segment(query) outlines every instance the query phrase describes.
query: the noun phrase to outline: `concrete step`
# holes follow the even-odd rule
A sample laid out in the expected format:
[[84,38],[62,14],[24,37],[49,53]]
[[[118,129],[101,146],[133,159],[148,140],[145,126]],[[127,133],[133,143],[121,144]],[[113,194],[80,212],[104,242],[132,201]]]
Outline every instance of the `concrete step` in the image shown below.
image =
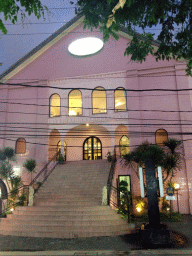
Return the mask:
[[[94,218],[90,220],[91,219],[79,219],[81,218],[72,220],[64,219],[41,219],[43,220],[35,219],[30,219],[30,225],[37,226],[43,226],[48,225],[55,226],[59,225],[60,226],[65,226],[69,227],[74,226],[106,226],[121,225],[123,224],[124,226],[124,222],[120,219],[116,219],[114,223],[114,218],[108,219],[99,219],[95,220]],[[3,219],[1,222],[1,227],[4,225],[11,225],[12,227],[15,225],[21,225],[19,226],[25,225],[25,226],[29,225],[29,223],[28,219]]]
[[29,213],[29,214],[15,214],[13,219],[13,215],[8,215],[7,218],[1,220],[3,224],[4,220],[21,220],[23,221],[24,219],[28,221],[37,220],[49,220],[56,221],[54,220],[65,221],[65,220],[72,221],[83,221],[96,220],[94,221],[100,220],[98,221],[107,220],[114,220],[112,221],[119,220],[119,218],[122,222],[122,219],[121,219],[114,214],[100,214],[94,215],[96,214],[81,215],[76,212],[77,213],[71,214],[69,214],[65,213],[61,215],[57,214],[52,214],[44,213],[40,215],[38,214]]
[[89,161],[71,162],[64,165],[58,165],[48,178],[35,196],[34,201],[35,205],[32,207],[19,207],[14,211],[12,215],[8,215],[6,219],[2,219],[0,223],[0,234],[7,235],[38,237],[67,238],[82,237],[121,235],[129,232],[133,228],[129,225],[118,216],[115,211],[111,210],[109,206],[101,206],[102,190],[106,184],[109,171],[110,165],[107,161],[100,160],[98,161]]
[[32,225],[24,223],[23,224],[19,223],[20,224],[6,225],[2,225],[2,228],[0,228],[0,233],[4,227],[5,229],[6,227],[6,231],[26,231],[30,230],[32,232],[57,232],[74,232],[76,231],[81,232],[83,231],[88,232],[86,231],[93,232],[100,232],[107,231],[107,232],[119,230],[127,230],[128,228],[124,225],[118,224],[120,225],[107,225],[103,226],[99,225],[92,225],[86,226],[80,225],[68,226],[54,225],[48,224],[42,225],[44,224],[38,225]]
[[27,213],[28,214],[32,213],[39,214],[47,214],[45,213],[52,214],[67,214],[67,213],[71,214],[75,213],[87,215],[87,214],[91,214],[95,215],[100,214],[102,215],[113,214],[113,211],[112,211],[106,208],[109,208],[105,206],[97,206],[99,205],[93,206],[79,206],[79,207],[71,205],[72,206],[57,206],[57,208],[54,206],[46,206],[40,205],[42,206],[36,205],[37,206],[27,207],[28,206],[19,207],[15,210],[13,215],[19,214],[23,214]]
[[49,202],[45,201],[47,202],[38,202],[34,203],[34,206],[46,206],[44,207],[51,206],[57,206],[57,208],[60,207],[62,208],[70,206],[75,207],[83,206],[87,207],[85,206],[91,206],[89,205],[93,206],[95,206],[93,205],[97,206],[101,204],[97,201],[96,202],[92,201],[93,202],[87,201],[80,201],[76,202],[75,200],[75,202],[71,201],[70,203],[70,201],[58,202]]
[[81,237],[82,238],[90,237],[107,236],[112,236],[128,234],[132,231],[131,230],[129,227],[127,230],[123,230],[107,231],[98,231],[94,232],[86,231],[78,231],[62,232],[54,232],[54,233],[49,231],[45,232],[41,231],[40,232],[24,231],[6,231],[0,230],[0,233],[5,232],[2,234],[7,235],[19,236],[32,237],[41,237],[54,238],[69,239]]

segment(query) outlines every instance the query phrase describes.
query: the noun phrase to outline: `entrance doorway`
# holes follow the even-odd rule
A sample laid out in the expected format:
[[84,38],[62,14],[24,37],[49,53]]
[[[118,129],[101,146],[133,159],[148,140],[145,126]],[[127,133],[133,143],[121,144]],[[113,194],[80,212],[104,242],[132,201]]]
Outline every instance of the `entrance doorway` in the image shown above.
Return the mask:
[[88,138],[84,141],[83,148],[83,160],[93,160],[102,159],[102,145],[100,140],[98,139],[100,138],[94,137],[93,136]]

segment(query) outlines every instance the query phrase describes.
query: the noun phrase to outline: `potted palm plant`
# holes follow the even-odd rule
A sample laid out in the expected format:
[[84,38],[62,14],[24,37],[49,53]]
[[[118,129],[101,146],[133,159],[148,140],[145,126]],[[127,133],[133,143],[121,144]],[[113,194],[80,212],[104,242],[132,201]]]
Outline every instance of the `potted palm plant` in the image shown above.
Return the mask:
[[36,165],[36,161],[33,159],[29,159],[27,160],[26,161],[23,166],[25,167],[27,171],[31,174],[31,183],[32,181],[32,177],[33,173],[37,172],[35,171]]

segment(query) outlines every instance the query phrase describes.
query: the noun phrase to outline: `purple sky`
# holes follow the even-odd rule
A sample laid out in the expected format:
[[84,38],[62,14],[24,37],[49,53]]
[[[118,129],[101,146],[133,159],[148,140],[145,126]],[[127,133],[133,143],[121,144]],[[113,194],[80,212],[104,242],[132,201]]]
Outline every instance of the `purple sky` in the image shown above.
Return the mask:
[[[27,16],[23,26],[19,20],[14,26],[8,21],[3,22],[6,24],[11,24],[6,26],[8,31],[7,35],[3,35],[0,31],[0,62],[4,63],[0,68],[0,74],[2,73],[22,57],[34,48],[45,39],[71,19],[75,16],[75,11],[73,7],[74,6],[70,4],[70,0],[57,0],[53,1],[49,0],[41,0],[42,4],[46,5],[51,13],[49,15],[45,14],[45,22],[42,18],[39,20],[32,14],[29,18]],[[3,19],[3,17],[1,14],[0,18]],[[53,8],[59,8],[57,9],[51,9]]]

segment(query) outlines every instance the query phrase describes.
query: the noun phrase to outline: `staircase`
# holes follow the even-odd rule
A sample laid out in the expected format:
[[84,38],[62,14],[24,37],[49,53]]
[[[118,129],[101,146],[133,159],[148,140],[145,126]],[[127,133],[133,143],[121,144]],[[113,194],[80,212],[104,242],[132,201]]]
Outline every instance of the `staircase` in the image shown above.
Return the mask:
[[8,215],[7,219],[1,219],[0,228],[0,234],[7,235],[34,237],[67,238],[89,237],[96,236],[105,236],[120,235],[130,233],[131,229],[131,225],[129,225],[113,210],[108,206],[102,206],[102,189],[106,184],[109,171],[111,165],[105,160],[98,160],[96,161],[88,161],[68,162],[63,165],[58,165],[35,196],[34,201],[34,206],[30,207],[18,207],[12,215]]

